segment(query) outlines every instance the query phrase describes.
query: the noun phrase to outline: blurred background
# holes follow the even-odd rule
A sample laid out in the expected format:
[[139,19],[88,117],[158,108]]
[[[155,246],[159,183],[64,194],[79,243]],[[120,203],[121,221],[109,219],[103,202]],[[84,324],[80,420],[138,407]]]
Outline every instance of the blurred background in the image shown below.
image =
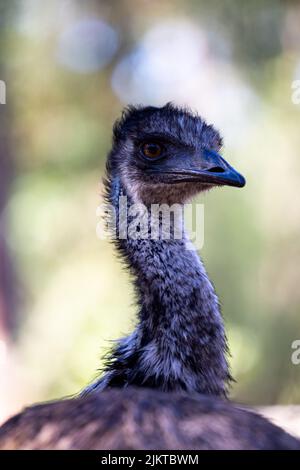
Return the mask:
[[299,195],[300,173],[300,106],[292,103],[292,82],[300,77],[300,1],[137,0],[53,0],[49,2],[34,0],[0,1],[0,79],[6,82],[6,104],[0,104],[0,421],[26,404],[76,393],[95,376],[103,354],[115,339],[132,330],[135,311],[130,283],[108,241],[96,237],[96,210],[101,200],[101,178],[111,138],[111,125],[127,102],[160,105],[170,100],[190,106],[219,128],[224,137],[224,155],[248,180],[244,190],[229,189],[218,190],[199,200],[205,203],[205,243],[201,253],[221,299],[232,356],[230,360],[236,382],[230,392],[233,399],[250,404],[300,403],[300,367],[291,363],[291,343],[300,337],[300,200]]

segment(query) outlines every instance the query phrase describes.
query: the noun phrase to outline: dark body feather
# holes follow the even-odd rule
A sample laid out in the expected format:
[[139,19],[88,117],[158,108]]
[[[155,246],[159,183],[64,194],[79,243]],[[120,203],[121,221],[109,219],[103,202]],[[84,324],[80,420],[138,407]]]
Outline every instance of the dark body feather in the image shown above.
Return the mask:
[[262,417],[250,411],[216,398],[198,395],[188,395],[184,393],[166,393],[154,390],[130,387],[126,389],[113,389],[97,393],[92,393],[85,397],[64,400],[34,406],[25,410],[8,421],[0,428],[0,449],[108,449],[113,450],[136,449],[153,449],[157,450],[168,449],[209,450],[234,449],[239,450],[300,449],[299,441]]

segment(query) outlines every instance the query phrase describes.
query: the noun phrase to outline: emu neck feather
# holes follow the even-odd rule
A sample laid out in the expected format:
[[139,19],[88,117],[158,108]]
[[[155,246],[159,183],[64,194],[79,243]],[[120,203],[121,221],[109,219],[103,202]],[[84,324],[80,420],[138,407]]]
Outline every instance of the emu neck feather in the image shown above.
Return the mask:
[[[165,240],[160,237],[156,240],[150,239],[116,239],[116,246],[127,265],[133,277],[138,301],[138,323],[132,334],[120,340],[108,360],[103,377],[91,386],[91,389],[103,389],[109,386],[124,386],[128,385],[147,386],[167,390],[184,390],[216,395],[226,395],[226,385],[230,378],[226,357],[227,348],[223,322],[216,294],[196,251],[187,249],[187,236],[180,240],[172,239]],[[118,199],[127,195],[118,178],[110,182],[108,190],[108,198],[116,210],[117,220],[120,215],[118,208]],[[128,205],[132,202],[129,196]],[[173,220],[172,224],[180,222]]]

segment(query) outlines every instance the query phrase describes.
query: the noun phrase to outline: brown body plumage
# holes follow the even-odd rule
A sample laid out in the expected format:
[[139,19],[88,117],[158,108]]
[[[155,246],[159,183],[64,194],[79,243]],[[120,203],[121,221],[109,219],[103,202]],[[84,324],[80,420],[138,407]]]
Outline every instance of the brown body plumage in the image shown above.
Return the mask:
[[167,393],[155,390],[130,387],[126,389],[112,389],[97,393],[92,393],[85,397],[64,400],[33,406],[12,418],[0,429],[0,449],[108,449],[112,450],[127,449],[194,449],[198,450],[205,449],[300,449],[300,442],[262,417],[250,411],[216,398],[194,394],[190,395],[183,393]]

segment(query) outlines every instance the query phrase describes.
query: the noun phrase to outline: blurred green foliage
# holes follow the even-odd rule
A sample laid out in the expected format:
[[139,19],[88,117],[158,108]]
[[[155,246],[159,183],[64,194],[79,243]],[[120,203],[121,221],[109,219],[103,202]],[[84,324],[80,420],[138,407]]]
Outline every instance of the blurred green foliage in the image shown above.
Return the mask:
[[[291,342],[300,337],[299,241],[300,217],[299,185],[300,179],[299,149],[300,145],[299,120],[300,108],[291,102],[291,82],[300,75],[300,6],[298,2],[260,1],[148,1],[144,0],[39,2],[32,0],[17,2],[1,2],[1,9],[6,12],[6,20],[1,23],[1,63],[6,77],[15,170],[6,211],[9,222],[9,243],[17,269],[21,296],[15,354],[23,371],[22,386],[26,391],[26,401],[44,400],[76,392],[93,378],[110,341],[129,331],[134,323],[134,306],[131,286],[109,243],[96,238],[96,209],[101,199],[101,178],[111,138],[111,126],[127,99],[126,80],[139,90],[136,101],[163,102],[171,95],[173,102],[188,102],[224,130],[225,155],[247,178],[248,184],[242,192],[231,189],[216,190],[203,198],[205,205],[205,243],[202,254],[221,301],[230,344],[232,371],[237,381],[232,390],[234,399],[251,403],[296,402],[300,400],[300,367],[291,364]],[[197,77],[174,85],[169,75],[161,77],[150,60],[152,81],[148,83],[141,60],[159,52],[150,52],[144,34],[172,20],[179,31],[181,22],[202,40],[202,62],[197,65]],[[71,68],[57,53],[64,54],[64,33],[74,24],[89,19],[101,20],[116,32],[117,47],[105,64],[83,72]],[[136,53],[128,62],[124,62],[136,48]],[[161,70],[168,59],[162,55]],[[137,81],[140,67],[143,81]],[[76,35],[74,45],[82,44]],[[157,36],[151,36],[150,46]]]

